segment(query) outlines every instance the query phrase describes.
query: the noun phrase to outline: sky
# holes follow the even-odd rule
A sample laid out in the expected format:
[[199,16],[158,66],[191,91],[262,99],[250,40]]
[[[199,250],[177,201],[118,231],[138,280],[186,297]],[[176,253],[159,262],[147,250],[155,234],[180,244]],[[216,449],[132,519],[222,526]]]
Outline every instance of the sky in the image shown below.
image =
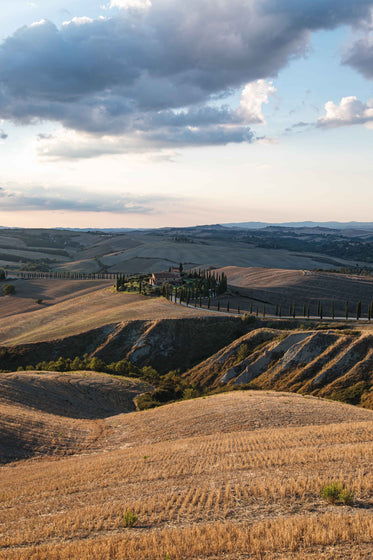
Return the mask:
[[0,0],[0,226],[23,227],[140,228],[254,221],[276,222],[301,221],[372,221],[373,197],[373,0],[187,0]]

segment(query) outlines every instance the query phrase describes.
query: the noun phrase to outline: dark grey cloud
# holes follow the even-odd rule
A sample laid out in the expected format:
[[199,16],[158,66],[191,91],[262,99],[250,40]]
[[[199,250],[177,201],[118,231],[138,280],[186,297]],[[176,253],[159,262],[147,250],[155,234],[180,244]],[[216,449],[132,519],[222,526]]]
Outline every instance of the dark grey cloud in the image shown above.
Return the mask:
[[135,197],[129,194],[118,195],[117,193],[105,193],[107,194],[90,193],[82,194],[81,192],[77,195],[72,192],[59,191],[55,189],[51,191],[41,187],[29,189],[29,192],[24,190],[5,187],[0,187],[0,204],[2,211],[50,211],[91,212],[100,213],[104,212],[126,214],[148,214],[153,212],[155,206],[162,204],[166,201],[165,197],[149,197],[143,196]]
[[0,139],[3,140],[7,139],[8,138],[8,134],[3,131],[5,130],[0,129]]
[[26,123],[47,120],[61,122],[65,127],[95,135],[123,135],[171,145],[252,141],[254,135],[246,126],[258,120],[243,119],[226,107],[214,108],[211,104],[214,99],[221,99],[250,82],[275,76],[292,58],[305,55],[311,32],[321,29],[330,29],[343,24],[358,25],[368,18],[373,0],[269,0],[152,0],[152,7],[144,11],[124,10],[111,17],[92,20],[87,18],[75,19],[58,29],[53,23],[46,21],[19,29],[0,45],[0,118]]
[[343,62],[352,67],[368,79],[373,79],[373,36],[366,35],[366,36],[360,39],[353,44],[345,55]]

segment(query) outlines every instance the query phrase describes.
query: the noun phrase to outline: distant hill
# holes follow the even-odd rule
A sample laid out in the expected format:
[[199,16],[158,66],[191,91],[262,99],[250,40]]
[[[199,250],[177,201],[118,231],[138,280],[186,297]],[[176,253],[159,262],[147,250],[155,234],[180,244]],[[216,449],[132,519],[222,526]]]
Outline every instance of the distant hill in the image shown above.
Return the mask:
[[248,222],[228,223],[220,224],[226,227],[230,227],[250,229],[260,229],[274,226],[296,228],[313,228],[318,227],[334,229],[348,229],[369,230],[373,231],[373,222],[358,222],[354,221],[346,222],[339,222],[333,221],[323,222],[306,221],[302,222],[283,222],[279,223],[259,222]]

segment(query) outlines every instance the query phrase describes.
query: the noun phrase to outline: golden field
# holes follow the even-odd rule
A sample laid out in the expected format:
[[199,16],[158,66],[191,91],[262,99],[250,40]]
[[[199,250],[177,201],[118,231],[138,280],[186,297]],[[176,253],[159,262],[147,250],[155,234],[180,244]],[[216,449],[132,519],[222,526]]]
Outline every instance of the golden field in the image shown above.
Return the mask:
[[[263,558],[273,559],[302,558],[370,559],[373,539],[373,412],[342,404],[293,394],[252,391],[239,391],[172,404],[153,410],[116,415],[100,420],[102,428],[92,447],[74,448],[74,456],[40,458],[6,465],[1,468],[0,498],[1,510],[0,559],[63,560],[67,559],[128,560],[234,559]],[[354,492],[353,506],[338,506],[326,503],[320,496],[321,487],[332,480],[339,480]],[[135,527],[125,527],[123,516],[128,510],[139,516]]]
[[[130,293],[119,293],[114,290],[112,280],[61,280],[47,279],[45,280],[18,280],[13,282],[16,287],[16,296],[0,297],[0,318],[4,319],[0,328],[0,345],[11,345],[44,341],[74,335],[113,323],[127,321],[208,316],[212,315],[208,311],[172,304],[164,298],[152,298]],[[44,301],[40,306],[35,301],[38,297]]]

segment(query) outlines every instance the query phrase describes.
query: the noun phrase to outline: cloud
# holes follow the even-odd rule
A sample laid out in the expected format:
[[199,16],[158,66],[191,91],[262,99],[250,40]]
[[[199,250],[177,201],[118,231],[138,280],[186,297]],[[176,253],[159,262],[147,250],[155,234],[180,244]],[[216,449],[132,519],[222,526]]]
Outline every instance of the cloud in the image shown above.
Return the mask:
[[155,206],[163,205],[166,202],[172,200],[165,197],[155,196],[150,197],[142,196],[136,197],[130,194],[107,193],[103,194],[89,192],[76,194],[76,191],[68,190],[47,189],[42,187],[32,187],[27,190],[16,188],[0,187],[0,203],[2,211],[58,211],[106,213],[127,214],[150,214],[155,210]]
[[352,45],[345,55],[343,60],[344,64],[349,65],[359,72],[365,77],[369,79],[373,79],[373,37],[367,34]]
[[[265,123],[261,108],[275,91],[269,81],[295,57],[303,56],[307,52],[311,32],[322,29],[331,29],[339,25],[360,25],[369,15],[373,0],[305,0],[301,3],[294,0],[191,0],[112,0],[109,6],[124,8],[104,18],[75,18],[58,28],[51,22],[43,20],[35,25],[21,27],[0,45],[0,118],[22,123],[54,121],[69,129],[99,137],[118,136],[131,148],[143,144],[149,146],[195,145],[253,141],[255,135],[246,125]],[[223,106],[224,98],[241,90],[240,107],[235,110]],[[104,150],[110,145],[104,142]]]
[[116,7],[122,9],[128,10],[129,9],[133,9],[142,10],[150,8],[152,6],[152,2],[149,0],[111,0],[110,5],[109,3],[110,8],[114,8]]
[[325,105],[326,114],[322,117],[318,119],[317,124],[320,127],[335,127],[358,124],[365,124],[373,121],[373,98],[366,103],[361,102],[356,96],[343,97],[338,105],[331,101],[327,102]]
[[243,90],[241,95],[240,106],[237,112],[246,122],[253,123],[266,123],[262,111],[262,105],[269,103],[269,97],[274,95],[276,91],[271,82],[269,84],[264,80],[257,80],[259,81],[247,84]]
[[3,131],[5,130],[0,129],[0,139],[3,140],[7,139],[8,138],[8,134]]
[[279,143],[279,139],[276,137],[261,137],[257,139],[258,143],[265,146],[271,146],[276,145]]

